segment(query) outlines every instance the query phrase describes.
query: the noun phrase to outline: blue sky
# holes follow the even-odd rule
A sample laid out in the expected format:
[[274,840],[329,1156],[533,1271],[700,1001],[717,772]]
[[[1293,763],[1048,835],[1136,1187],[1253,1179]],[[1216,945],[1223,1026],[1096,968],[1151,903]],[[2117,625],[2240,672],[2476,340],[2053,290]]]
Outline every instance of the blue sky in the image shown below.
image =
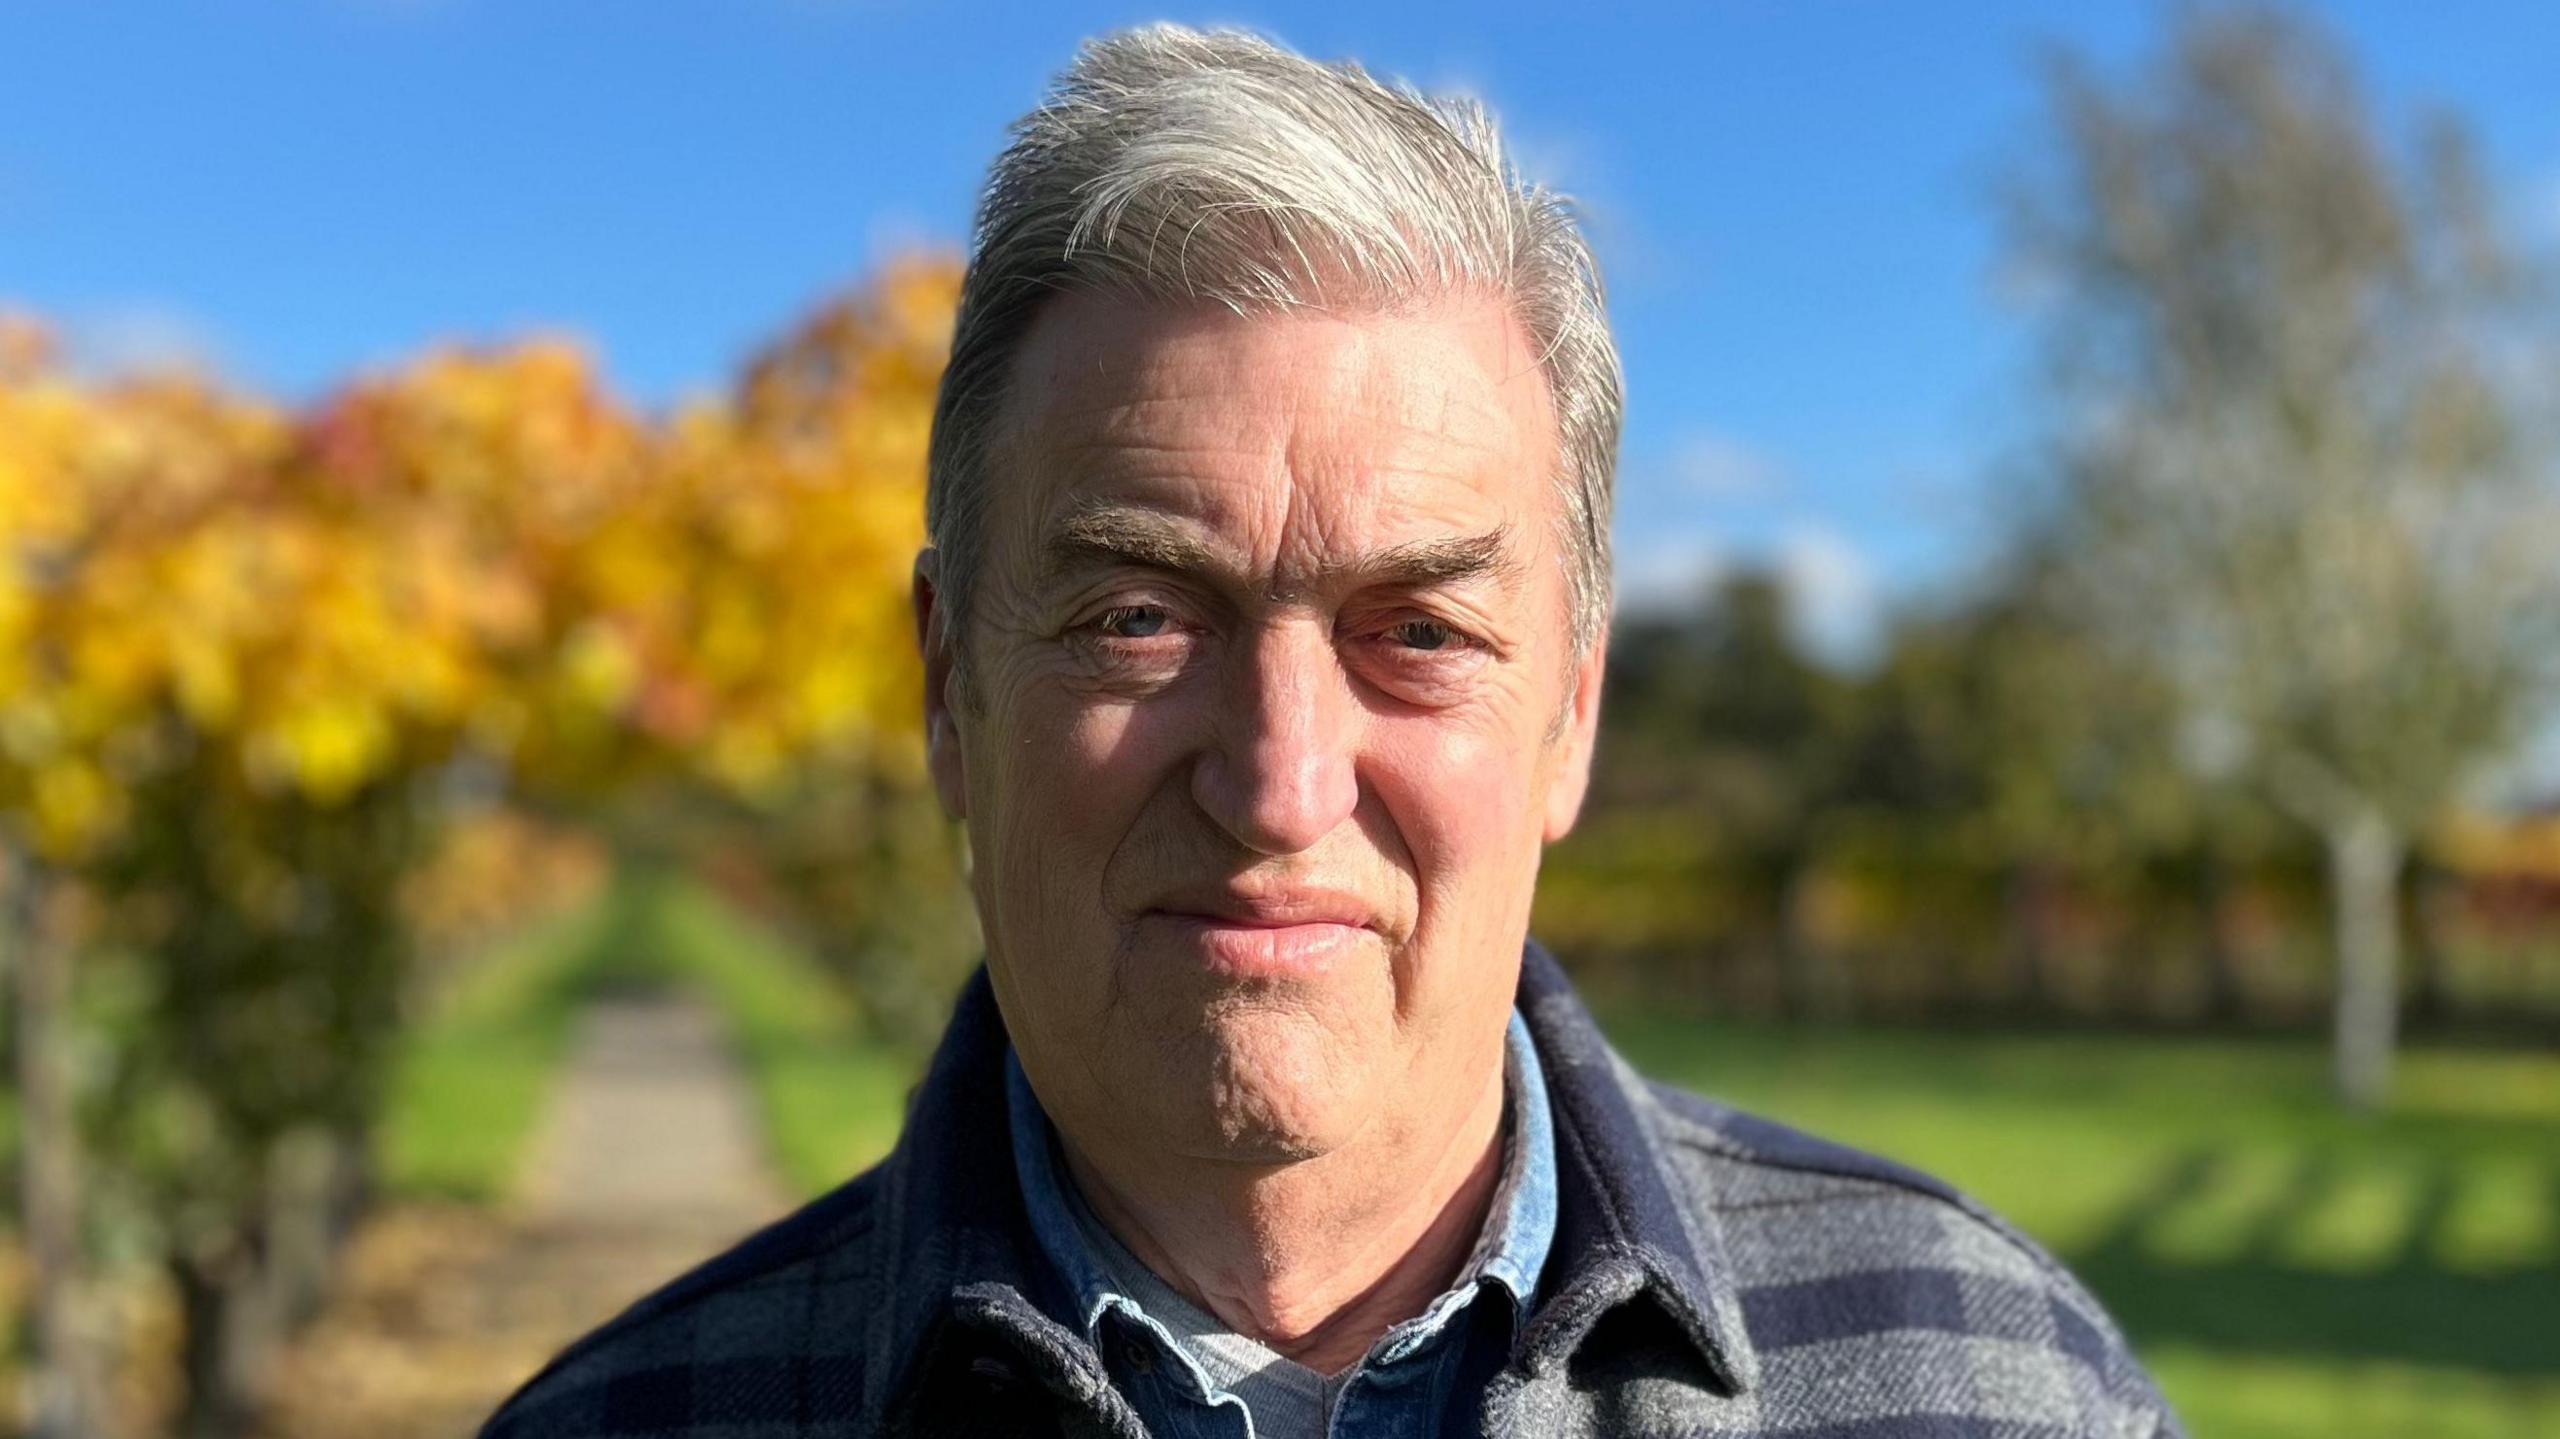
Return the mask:
[[[981,167],[1082,34],[1155,16],[1250,24],[1307,51],[1489,99],[1529,169],[1584,200],[1608,275],[1632,390],[1618,525],[1625,588],[1655,595],[1720,565],[1757,557],[1785,567],[1826,643],[1851,651],[1882,606],[1960,575],[2003,512],[1998,463],[2019,438],[2025,359],[2021,316],[2000,299],[1990,178],[2035,137],[2039,46],[2056,41],[2117,64],[2157,41],[2161,7],[2114,0],[1848,4],[1841,0],[1540,9],[1481,4],[944,5],[775,0],[613,5],[444,0],[113,6],[62,2],[0,10],[0,300],[49,316],[97,361],[193,354],[266,391],[296,398],[435,342],[566,328],[588,337],[621,390],[651,405],[718,382],[761,339],[901,245],[960,242]],[[2347,41],[2389,123],[2433,102],[2467,113],[2518,217],[2548,241],[2560,228],[2560,5],[2336,3],[2314,7]]]

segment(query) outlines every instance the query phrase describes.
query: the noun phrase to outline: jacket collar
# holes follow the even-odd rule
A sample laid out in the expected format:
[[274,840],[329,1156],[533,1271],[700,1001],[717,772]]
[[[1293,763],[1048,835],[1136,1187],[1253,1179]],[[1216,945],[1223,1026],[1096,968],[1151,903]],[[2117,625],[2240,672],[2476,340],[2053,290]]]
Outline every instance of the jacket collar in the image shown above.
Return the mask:
[[[1025,1213],[1008,1130],[1003,1022],[983,965],[970,979],[910,1110],[899,1145],[881,1168],[880,1217],[872,1242],[885,1296],[866,1337],[871,1373],[895,1377],[874,1390],[873,1423],[900,1429],[900,1416],[931,1412],[925,1392],[956,1373],[1037,1385],[1115,1430],[1138,1432],[1089,1343],[1051,1316],[1072,1311],[1072,1298],[1044,1260]],[[1534,1308],[1515,1345],[1511,1369],[1521,1382],[1561,1371],[1604,1315],[1627,1308],[1695,1357],[1710,1384],[1737,1393],[1756,1377],[1720,1240],[1704,1205],[1682,1199],[1659,1141],[1645,1117],[1654,1104],[1641,1079],[1613,1052],[1553,958],[1532,940],[1525,947],[1517,999],[1544,1068],[1556,1144],[1558,1214],[1553,1243]]]
[[1553,957],[1533,939],[1526,944],[1517,1001],[1541,1055],[1554,1114],[1558,1166],[1559,1218],[1549,1270],[1530,1324],[1515,1347],[1512,1367],[1534,1376],[1554,1371],[1570,1359],[1602,1315],[1630,1304],[1668,1323],[1681,1346],[1691,1351],[1716,1389],[1736,1394],[1756,1383],[1756,1367],[1745,1336],[1739,1297],[1711,1209],[1697,1196],[1685,1196],[1649,1115],[1660,1108],[1642,1078],[1612,1049]]

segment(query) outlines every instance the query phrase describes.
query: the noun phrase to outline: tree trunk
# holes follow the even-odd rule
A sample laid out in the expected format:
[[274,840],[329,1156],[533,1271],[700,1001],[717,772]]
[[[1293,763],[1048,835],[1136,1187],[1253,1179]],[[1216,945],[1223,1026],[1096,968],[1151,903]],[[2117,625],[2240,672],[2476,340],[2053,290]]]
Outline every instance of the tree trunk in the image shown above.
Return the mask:
[[2019,1014],[2039,1018],[2049,1015],[2057,1006],[2050,975],[2054,953],[2059,883],[2052,864],[2039,858],[2013,862],[2006,874],[2002,899],[2006,935],[2005,978],[1999,1004]]
[[1778,975],[1781,1006],[1790,1022],[1836,1023],[1846,1021],[1855,1010],[1854,985],[1841,956],[1823,939],[1813,918],[1815,866],[1801,857],[1790,857],[1772,869],[1776,880],[1766,887],[1776,896],[1770,948]]
[[273,1297],[264,1268],[246,1248],[228,1247],[217,1255],[172,1255],[168,1268],[179,1295],[181,1310],[181,1364],[185,1385],[184,1404],[176,1430],[181,1439],[238,1439],[251,1432],[262,1395],[266,1361],[274,1349]]
[[2452,882],[2434,865],[2422,861],[2412,865],[2406,888],[2404,929],[2410,960],[2412,986],[2404,1018],[2411,1027],[2453,1019],[2458,1006],[2454,996],[2453,961],[2448,934]]
[[33,1349],[31,1380],[31,1439],[83,1439],[97,1432],[103,1417],[100,1346],[88,1331],[79,1201],[79,1138],[67,1035],[72,979],[69,947],[44,917],[32,872],[0,854],[0,886],[5,886],[6,904],[0,906],[0,952],[15,950],[17,1081],[19,1093],[23,1240],[31,1271],[28,1317]]
[[2196,901],[2205,984],[2205,1014],[2218,1023],[2238,1020],[2245,1007],[2240,948],[2233,921],[2234,886],[2229,866],[2219,855],[2208,852],[2202,858],[2196,873]]
[[282,1138],[269,1161],[271,1176],[263,1230],[266,1237],[263,1284],[269,1296],[267,1311],[279,1336],[291,1339],[322,1314],[332,1291],[345,1247],[366,1212],[371,1199],[372,1175],[362,1127],[351,1123],[335,1127],[306,1127]]
[[2333,912],[2333,939],[2337,960],[2334,1043],[2334,1080],[2340,1098],[2353,1108],[2378,1109],[2387,1097],[2398,1020],[2399,878],[2405,848],[2393,824],[2372,809],[2357,809],[2324,829]]

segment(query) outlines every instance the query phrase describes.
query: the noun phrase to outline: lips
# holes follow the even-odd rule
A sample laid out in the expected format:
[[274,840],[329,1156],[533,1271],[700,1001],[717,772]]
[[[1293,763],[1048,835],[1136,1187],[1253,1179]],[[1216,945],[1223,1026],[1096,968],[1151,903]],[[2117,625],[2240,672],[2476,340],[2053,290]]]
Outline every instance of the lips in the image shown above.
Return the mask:
[[1375,914],[1375,908],[1344,892],[1318,889],[1296,889],[1245,893],[1230,891],[1203,891],[1169,897],[1151,908],[1152,912],[1237,926],[1274,928],[1318,924],[1368,928]]
[[1199,889],[1171,895],[1145,912],[1145,920],[1167,931],[1173,943],[1211,969],[1238,978],[1268,979],[1317,976],[1356,952],[1370,936],[1377,909],[1345,891],[1304,887],[1272,890]]

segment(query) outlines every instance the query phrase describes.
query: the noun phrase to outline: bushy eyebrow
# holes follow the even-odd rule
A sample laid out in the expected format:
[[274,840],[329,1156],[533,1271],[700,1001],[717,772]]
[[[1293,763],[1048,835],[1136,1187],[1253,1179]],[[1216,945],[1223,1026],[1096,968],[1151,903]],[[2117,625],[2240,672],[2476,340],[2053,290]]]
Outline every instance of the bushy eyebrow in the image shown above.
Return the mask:
[[1130,565],[1182,573],[1208,573],[1220,568],[1215,552],[1169,517],[1125,506],[1108,505],[1081,507],[1062,520],[1043,545],[1042,579],[1053,583],[1086,571],[1118,565]]
[[[1233,568],[1180,521],[1155,511],[1107,502],[1078,509],[1061,521],[1042,546],[1043,581],[1053,583],[1093,569],[1125,565],[1212,578]],[[1330,563],[1314,577],[1320,586],[1346,579],[1401,588],[1421,588],[1487,578],[1505,588],[1517,588],[1522,567],[1509,548],[1510,526],[1499,525],[1481,534],[1411,541]]]

